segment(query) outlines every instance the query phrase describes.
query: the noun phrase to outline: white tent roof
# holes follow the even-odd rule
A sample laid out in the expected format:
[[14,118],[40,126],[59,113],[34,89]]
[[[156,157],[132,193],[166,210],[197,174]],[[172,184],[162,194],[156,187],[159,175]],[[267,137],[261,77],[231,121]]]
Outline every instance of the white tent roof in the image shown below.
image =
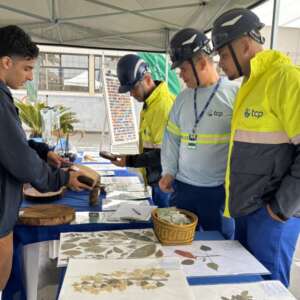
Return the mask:
[[171,36],[178,30],[185,27],[193,27],[203,30],[210,29],[215,18],[228,9],[236,7],[251,7],[265,1],[261,0],[209,0],[205,1],[197,0],[0,0],[0,25],[17,24],[29,33],[36,42],[40,43],[98,48],[156,51],[165,51]]

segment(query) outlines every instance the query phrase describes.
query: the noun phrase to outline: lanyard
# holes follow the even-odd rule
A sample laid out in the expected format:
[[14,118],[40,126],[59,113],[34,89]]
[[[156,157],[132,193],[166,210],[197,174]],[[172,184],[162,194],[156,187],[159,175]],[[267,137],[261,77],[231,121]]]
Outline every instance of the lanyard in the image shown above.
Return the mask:
[[195,121],[192,132],[193,132],[194,135],[196,131],[196,128],[199,122],[202,118],[210,103],[216,93],[218,89],[220,84],[221,78],[220,78],[214,88],[206,103],[204,107],[198,116],[197,107],[197,88],[194,89],[194,105]]

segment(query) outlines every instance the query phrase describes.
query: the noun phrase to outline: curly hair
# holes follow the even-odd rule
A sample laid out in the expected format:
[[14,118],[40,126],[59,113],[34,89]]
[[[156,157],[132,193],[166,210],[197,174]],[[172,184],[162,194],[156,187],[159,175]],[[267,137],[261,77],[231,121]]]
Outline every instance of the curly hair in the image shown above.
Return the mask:
[[0,28],[0,57],[7,56],[14,56],[23,58],[28,59],[32,59],[37,58],[39,54],[39,50],[35,43],[31,40],[30,36],[26,33],[19,27],[15,25],[11,25]]

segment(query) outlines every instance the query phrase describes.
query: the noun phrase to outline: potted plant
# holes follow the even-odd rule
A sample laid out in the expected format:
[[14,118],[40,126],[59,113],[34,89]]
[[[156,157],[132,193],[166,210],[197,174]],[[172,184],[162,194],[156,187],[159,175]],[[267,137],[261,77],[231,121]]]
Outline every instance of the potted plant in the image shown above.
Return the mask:
[[[15,104],[19,111],[19,115],[22,122],[27,125],[30,129],[30,137],[42,137],[42,123],[41,110],[47,107],[46,103],[40,102],[33,103],[21,101],[16,101]],[[60,127],[59,131],[54,131],[53,134],[59,137],[68,137],[68,135],[74,131],[73,124],[80,122],[76,117],[76,113],[73,112],[68,108],[62,105],[59,105],[60,119]]]

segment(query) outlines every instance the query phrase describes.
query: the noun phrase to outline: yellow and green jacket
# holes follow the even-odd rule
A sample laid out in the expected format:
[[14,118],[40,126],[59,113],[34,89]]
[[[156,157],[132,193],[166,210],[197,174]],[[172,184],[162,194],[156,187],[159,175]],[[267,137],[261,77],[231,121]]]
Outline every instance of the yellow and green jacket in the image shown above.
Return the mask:
[[279,52],[271,50],[259,52],[251,61],[251,73],[248,79],[244,81],[239,91],[235,102],[232,123],[232,131],[226,177],[226,187],[227,195],[225,211],[225,215],[236,217],[249,214],[268,203],[274,213],[283,218],[300,215],[300,106],[300,68],[293,65],[288,57]]
[[139,140],[140,148],[140,154],[127,156],[126,165],[130,167],[134,167],[138,168],[143,167],[146,171],[146,176],[148,184],[156,184],[160,178],[162,169],[161,167],[160,150],[166,124],[167,124],[169,113],[172,107],[175,97],[169,90],[167,84],[164,82],[156,82],[155,82],[157,86],[145,101],[140,116]]

